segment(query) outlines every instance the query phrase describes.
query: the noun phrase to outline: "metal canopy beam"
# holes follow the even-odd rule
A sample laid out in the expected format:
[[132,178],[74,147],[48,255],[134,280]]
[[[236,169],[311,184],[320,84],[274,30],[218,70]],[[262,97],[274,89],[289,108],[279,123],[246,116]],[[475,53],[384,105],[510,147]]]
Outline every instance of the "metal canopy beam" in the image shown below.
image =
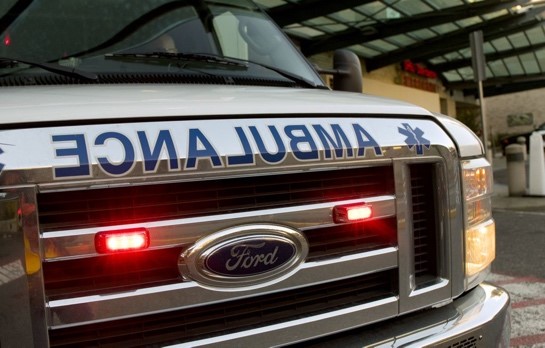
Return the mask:
[[307,55],[312,55],[378,39],[383,39],[388,37],[455,21],[475,16],[511,8],[518,5],[522,5],[528,2],[528,0],[509,1],[500,3],[496,0],[485,0],[485,1],[458,6],[447,9],[432,12],[396,20],[392,20],[385,23],[378,23],[372,26],[357,29],[351,28],[334,35],[301,42],[302,51]]
[[337,12],[343,10],[354,7],[375,1],[373,0],[344,0],[340,1],[322,0],[304,0],[297,3],[290,3],[273,8],[267,11],[268,13],[276,22],[281,27]]
[[521,14],[503,16],[445,35],[439,36],[429,40],[425,40],[398,50],[366,60],[366,66],[368,71],[370,71],[409,59],[421,61],[464,48],[469,46],[469,34],[474,31],[478,30],[482,30],[486,41],[510,35],[525,30],[529,29],[539,24],[543,20],[535,16],[544,10],[542,9],[533,9]]
[[[545,43],[534,45],[522,48],[517,48],[510,50],[503,51],[496,53],[490,53],[485,56],[487,62],[503,59],[528,53],[532,53],[536,51],[541,49],[545,49]],[[472,65],[471,58],[467,59],[461,59],[449,62],[442,63],[438,64],[428,64],[433,71],[439,72],[443,72],[458,69]]]
[[[484,96],[487,97],[504,94],[518,92],[532,89],[545,87],[545,77],[541,74],[531,75],[506,78],[496,78],[483,81],[484,87]],[[477,90],[474,82],[458,82],[448,84],[447,87],[452,89],[463,90],[465,95],[477,95]]]

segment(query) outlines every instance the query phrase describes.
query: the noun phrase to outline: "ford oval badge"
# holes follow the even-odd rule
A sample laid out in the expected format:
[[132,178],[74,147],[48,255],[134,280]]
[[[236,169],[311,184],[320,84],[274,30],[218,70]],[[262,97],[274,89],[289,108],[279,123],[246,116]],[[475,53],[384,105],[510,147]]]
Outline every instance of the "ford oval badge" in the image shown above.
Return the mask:
[[179,268],[182,275],[206,287],[224,290],[243,290],[265,286],[285,278],[294,273],[298,267],[305,259],[308,253],[308,245],[304,236],[297,230],[284,226],[269,224],[255,224],[235,227],[212,234],[197,241],[193,246],[182,253],[179,260]]

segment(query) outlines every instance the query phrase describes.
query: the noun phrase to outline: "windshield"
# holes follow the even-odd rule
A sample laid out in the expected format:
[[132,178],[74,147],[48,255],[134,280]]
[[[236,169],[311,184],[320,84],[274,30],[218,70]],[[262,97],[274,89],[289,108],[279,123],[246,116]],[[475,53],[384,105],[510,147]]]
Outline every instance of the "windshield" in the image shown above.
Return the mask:
[[[30,1],[2,0],[0,4],[0,77],[34,74],[54,74],[30,63],[51,63],[85,72],[100,74],[121,73],[125,74],[153,72],[194,74],[284,80],[291,74],[316,85],[324,86],[318,75],[277,26],[252,3],[245,0],[187,0],[183,1],[161,0],[136,1],[132,0],[40,0]],[[220,64],[219,60],[197,59],[196,55],[234,58],[247,64]],[[280,74],[274,69],[288,73]]]

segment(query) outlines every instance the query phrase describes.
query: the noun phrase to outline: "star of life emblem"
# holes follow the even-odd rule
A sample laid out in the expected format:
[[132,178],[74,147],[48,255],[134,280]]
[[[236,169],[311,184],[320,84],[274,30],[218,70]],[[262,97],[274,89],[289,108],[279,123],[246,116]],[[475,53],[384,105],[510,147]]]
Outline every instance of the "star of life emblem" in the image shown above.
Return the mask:
[[407,123],[402,123],[403,128],[399,127],[398,128],[399,133],[407,137],[405,142],[412,151],[415,147],[417,155],[424,155],[424,147],[430,150],[431,143],[428,139],[424,138],[424,133],[419,127],[413,128]]

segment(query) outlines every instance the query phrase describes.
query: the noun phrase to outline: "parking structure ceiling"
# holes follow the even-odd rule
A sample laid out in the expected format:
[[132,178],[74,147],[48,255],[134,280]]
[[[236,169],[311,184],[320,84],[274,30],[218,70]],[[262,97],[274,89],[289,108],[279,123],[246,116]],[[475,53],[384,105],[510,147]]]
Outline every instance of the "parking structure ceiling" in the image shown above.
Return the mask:
[[308,56],[344,48],[353,51],[364,61],[367,72],[408,60],[425,65],[427,69],[435,71],[445,87],[452,90],[461,90],[467,95],[477,95],[477,85],[474,79],[469,36],[472,32],[483,31],[486,77],[483,83],[485,97],[545,87],[545,0],[386,0],[382,1],[354,0],[256,0],[282,28],[290,36],[299,43],[303,53]]

